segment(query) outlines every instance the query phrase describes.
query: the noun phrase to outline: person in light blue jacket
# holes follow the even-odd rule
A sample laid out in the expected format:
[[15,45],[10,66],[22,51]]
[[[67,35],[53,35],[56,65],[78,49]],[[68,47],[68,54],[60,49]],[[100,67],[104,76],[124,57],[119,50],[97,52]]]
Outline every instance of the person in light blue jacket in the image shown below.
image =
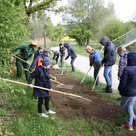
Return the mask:
[[[99,72],[101,65],[101,57],[100,52],[99,52],[95,50],[90,46],[87,46],[86,48],[86,52],[89,53],[89,58],[90,66],[93,66],[94,68],[94,78],[96,81],[96,78]],[[96,82],[96,86],[99,86],[99,77],[98,77]]]

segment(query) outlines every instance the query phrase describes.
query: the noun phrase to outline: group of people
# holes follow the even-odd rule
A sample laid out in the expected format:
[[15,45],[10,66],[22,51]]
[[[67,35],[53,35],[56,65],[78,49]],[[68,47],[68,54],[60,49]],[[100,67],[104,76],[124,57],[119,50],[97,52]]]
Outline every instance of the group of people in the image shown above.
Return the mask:
[[[103,45],[104,54],[103,55],[103,60],[101,57],[101,52],[97,51],[90,46],[86,46],[86,51],[89,55],[89,57],[90,67],[94,66],[94,78],[96,81],[96,86],[100,86],[98,75],[101,67],[104,66],[104,75],[106,83],[106,87],[104,89],[106,93],[112,93],[112,67],[116,62],[116,56],[117,58],[116,49],[118,54],[120,56],[118,74],[119,84],[118,89],[121,96],[121,106],[129,115],[128,123],[127,124],[123,124],[122,127],[127,129],[129,130],[133,130],[133,125],[136,124],[136,116],[133,109],[136,98],[136,59],[135,61],[136,55],[136,51],[133,51],[127,52],[125,48],[121,47],[117,48],[117,50],[115,46],[110,40],[108,37],[103,37],[100,41],[101,45]],[[31,84],[33,79],[35,79],[35,85],[38,86],[46,88],[51,89],[50,74],[49,70],[51,66],[51,61],[49,57],[49,53],[48,50],[45,50],[41,47],[40,46],[36,52],[35,49],[37,45],[38,44],[32,43],[28,45],[19,46],[14,49],[14,53],[16,53],[16,55],[17,77],[20,78],[22,73],[22,66],[26,69],[28,69],[30,73],[28,75],[28,71],[25,71],[25,75],[28,83],[31,88],[32,86]],[[70,57],[71,57],[71,73],[75,72],[74,62],[77,56],[73,49],[72,48],[69,44],[65,43],[64,44],[60,43],[59,46],[59,53],[55,51],[53,51],[54,55],[52,58],[56,60],[56,64],[58,64],[58,60],[60,56],[61,67],[64,67],[64,61]],[[40,116],[44,117],[48,117],[47,113],[48,114],[55,114],[55,112],[49,109],[49,93],[48,91],[44,91],[40,89],[34,88],[34,93],[33,91],[34,96],[38,97],[38,112]],[[32,63],[29,68],[27,61],[28,63],[28,59],[34,54],[34,58]],[[42,109],[43,101],[45,106],[46,112],[47,114],[44,113]],[[67,49],[67,56],[65,56],[65,49]],[[11,59],[12,63],[13,59]],[[32,70],[35,69],[34,71]]]
[[[71,46],[69,44],[65,43],[64,44],[60,43],[59,46],[59,52],[57,51],[53,51],[54,55],[53,56],[53,60],[56,60],[56,64],[58,64],[58,60],[60,55],[60,59],[61,67],[64,67],[65,60],[67,60],[70,56],[71,58],[71,63],[70,61],[71,67],[71,72],[69,73],[73,74],[75,71],[74,63],[77,56],[75,52]],[[67,49],[67,56],[65,56],[66,54],[65,49]]]
[[87,46],[86,49],[87,53],[89,53],[90,66],[93,66],[94,68],[94,79],[98,81],[96,81],[96,86],[99,86],[99,81],[98,74],[101,67],[104,66],[104,75],[106,83],[106,87],[104,89],[106,93],[112,93],[112,67],[116,62],[116,51],[117,49],[117,52],[120,57],[118,68],[118,73],[117,73],[119,81],[119,85],[118,87],[119,93],[121,96],[121,107],[124,111],[128,113],[128,121],[127,123],[122,125],[121,127],[126,129],[132,131],[133,129],[134,124],[136,124],[136,116],[134,113],[134,106],[136,98],[136,55],[136,51],[132,51],[128,52],[127,53],[126,48],[122,47],[116,48],[114,44],[112,43],[108,37],[103,37],[100,41],[100,42],[104,47],[104,56],[102,60],[101,61],[101,56],[99,51],[97,51],[90,46]]

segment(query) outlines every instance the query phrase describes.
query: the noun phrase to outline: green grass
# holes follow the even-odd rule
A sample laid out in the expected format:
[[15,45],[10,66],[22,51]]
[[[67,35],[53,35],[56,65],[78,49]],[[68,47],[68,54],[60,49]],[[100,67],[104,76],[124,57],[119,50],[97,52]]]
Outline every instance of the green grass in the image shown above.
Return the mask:
[[[123,136],[134,136],[136,135],[136,131],[134,130],[133,132],[129,132],[120,128],[120,124],[128,118],[123,114],[119,112],[115,117],[110,120],[102,120],[104,121],[93,119],[86,119],[82,118],[70,120],[65,120],[61,118],[60,119],[57,115],[53,116],[50,116],[50,117],[46,119],[44,118],[40,118],[37,113],[37,103],[33,98],[32,93],[32,89],[24,86],[6,83],[0,82],[0,97],[1,95],[0,102],[0,136]],[[109,101],[118,106],[119,106],[119,102],[115,100],[120,96],[116,90],[113,94],[109,94],[103,93],[102,88],[106,85],[102,84],[101,83],[101,87],[99,87],[95,88],[95,91],[100,94],[103,98],[104,99]],[[85,78],[84,84],[90,85],[90,89],[91,88],[93,84],[93,80],[91,77],[87,76],[86,80]],[[81,80],[84,75],[84,74],[78,71],[73,75],[73,78],[75,78],[81,81]],[[67,66],[66,71],[64,72],[69,73],[71,67]],[[77,47],[75,48],[79,48],[78,52],[81,52],[85,49]],[[50,46],[56,46],[56,42],[55,42]],[[52,108],[54,106],[50,104]],[[24,78],[22,81],[25,82]],[[135,108],[136,110],[136,105]]]

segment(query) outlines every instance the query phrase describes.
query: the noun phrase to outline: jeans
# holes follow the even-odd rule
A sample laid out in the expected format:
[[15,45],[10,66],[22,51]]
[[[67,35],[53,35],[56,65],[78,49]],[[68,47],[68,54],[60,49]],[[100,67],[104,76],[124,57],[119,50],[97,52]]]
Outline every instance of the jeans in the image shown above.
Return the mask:
[[104,75],[107,86],[112,86],[112,66],[105,66],[104,69]]
[[76,58],[71,58],[71,62],[70,62],[72,70],[71,72],[74,72],[75,71],[74,62]]
[[96,86],[99,86],[99,76],[98,78],[97,76],[99,72],[101,64],[100,62],[96,62],[95,64],[94,62],[94,77],[95,81],[97,77],[97,79],[96,84]]
[[134,109],[133,109],[136,98],[136,96],[132,97],[126,97],[122,96],[121,101],[121,108],[128,113],[129,116],[128,123],[129,126],[133,126],[133,120],[136,119],[136,115],[134,113]]

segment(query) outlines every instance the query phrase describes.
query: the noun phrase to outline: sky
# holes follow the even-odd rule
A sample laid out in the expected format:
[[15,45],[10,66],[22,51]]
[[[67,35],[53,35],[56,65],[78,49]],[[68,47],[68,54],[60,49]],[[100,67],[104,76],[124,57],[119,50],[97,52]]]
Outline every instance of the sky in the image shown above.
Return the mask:
[[[130,21],[134,15],[134,12],[136,15],[136,0],[106,0],[104,1],[108,2],[110,1],[114,3],[115,11],[115,13],[117,17],[118,18],[124,22]],[[59,24],[57,23],[62,23],[61,16],[59,15],[51,15],[51,20],[52,20],[54,25]],[[59,6],[63,5],[63,6],[67,4],[67,0],[63,0],[58,3]]]

